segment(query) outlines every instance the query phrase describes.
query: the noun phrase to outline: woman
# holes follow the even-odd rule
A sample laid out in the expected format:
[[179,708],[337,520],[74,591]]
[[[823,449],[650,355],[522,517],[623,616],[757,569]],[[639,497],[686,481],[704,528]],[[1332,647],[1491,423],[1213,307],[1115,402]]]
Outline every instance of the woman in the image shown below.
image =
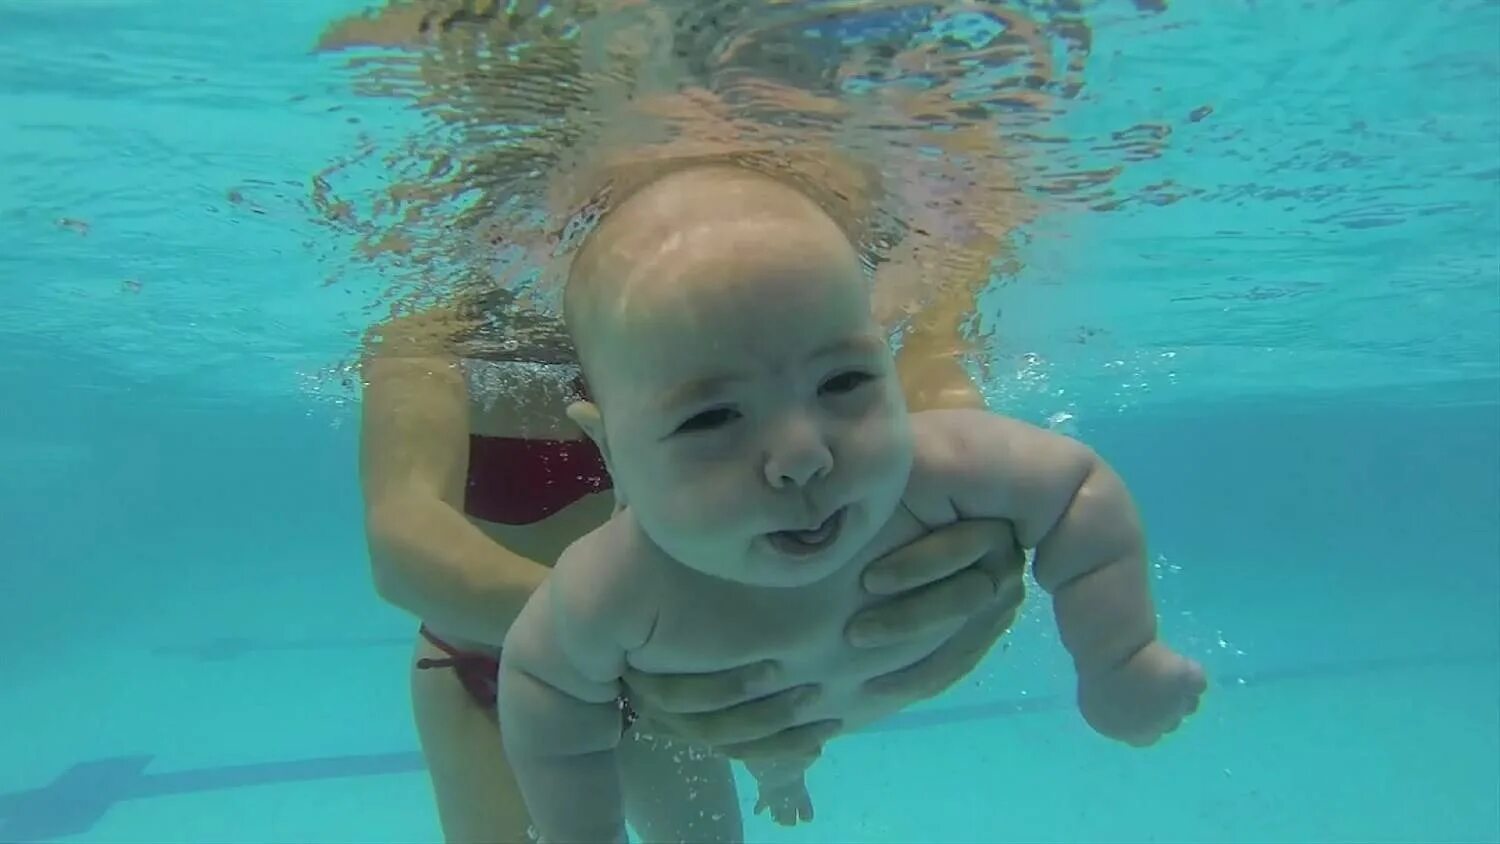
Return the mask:
[[[423,620],[411,669],[413,708],[447,841],[525,841],[528,824],[518,789],[505,761],[493,703],[500,647],[510,623],[566,545],[606,520],[615,505],[601,459],[562,412],[578,392],[576,367],[558,326],[550,331],[494,299],[398,317],[375,329],[365,360],[361,467],[373,577],[380,596]],[[838,724],[791,726],[800,720],[788,694],[766,696],[756,682],[761,665],[707,676],[629,676],[624,718],[650,722],[621,744],[630,821],[646,840],[735,841],[740,817],[703,818],[694,807],[693,793],[733,788],[726,758],[816,753]],[[961,523],[934,533],[870,566],[866,587],[892,597],[848,621],[851,643],[862,646],[890,643],[960,618],[969,620],[947,645],[919,664],[871,682],[869,691],[905,704],[935,695],[968,673],[1010,625],[1022,598],[1022,558],[1007,524]],[[1016,221],[997,199],[1013,192],[1003,183],[983,196],[907,198],[902,227],[923,233],[897,245],[876,282],[883,290],[937,289],[906,329],[897,365],[911,409],[979,406],[981,398],[958,360],[965,349],[960,325],[988,277],[998,232]],[[568,208],[607,183],[619,193],[706,153],[702,139],[758,137],[712,97],[675,93],[632,100],[636,109],[672,118],[675,137],[605,166],[607,177],[580,165],[555,169],[577,177],[560,191]],[[797,187],[824,192],[818,197],[860,243],[876,243],[872,207],[855,201],[876,192],[839,182],[816,154]],[[987,209],[1001,223],[974,228],[952,225],[948,208]],[[759,89],[757,103],[806,102],[792,88]],[[479,325],[498,331],[505,342],[473,343]],[[600,120],[602,127],[634,132],[635,124]],[[421,33],[432,31],[427,10],[417,21]],[[411,12],[440,4],[420,3],[392,8]],[[358,39],[385,42],[371,30]],[[948,285],[929,284],[940,270]]]

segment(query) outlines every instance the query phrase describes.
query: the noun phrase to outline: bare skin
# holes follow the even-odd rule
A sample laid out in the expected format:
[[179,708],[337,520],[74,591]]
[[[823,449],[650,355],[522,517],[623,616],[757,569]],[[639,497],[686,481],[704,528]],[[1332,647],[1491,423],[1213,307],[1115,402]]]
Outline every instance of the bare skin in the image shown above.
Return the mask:
[[[905,704],[867,693],[868,681],[921,662],[947,639],[944,629],[871,649],[852,646],[842,620],[878,602],[861,588],[866,565],[938,526],[969,518],[1008,520],[1025,546],[1037,548],[1036,578],[1052,595],[1062,639],[1075,661],[1082,715],[1101,734],[1132,744],[1151,744],[1194,710],[1205,685],[1202,670],[1158,641],[1138,516],[1121,480],[1082,444],[994,414],[971,410],[908,412],[853,249],[817,207],[765,179],[709,171],[672,177],[631,201],[580,258],[569,291],[570,325],[590,337],[580,348],[597,402],[578,402],[569,413],[599,446],[628,505],[570,547],[509,631],[499,711],[521,790],[545,841],[623,841],[630,786],[619,776],[621,729],[612,702],[627,671],[712,673],[754,661],[777,666],[766,685],[801,696],[800,723],[838,722],[848,729],[891,714]],[[751,762],[763,805],[783,825],[811,819],[812,806],[802,777],[816,751]]]
[[[516,384],[508,394],[516,400],[488,408],[466,385],[447,341],[458,321],[450,312],[438,311],[392,320],[378,330],[390,343],[368,355],[362,457],[373,575],[382,598],[426,621],[440,636],[461,647],[492,652],[562,549],[606,520],[616,504],[609,494],[586,499],[537,524],[517,527],[484,524],[462,514],[467,434],[553,438],[577,435],[556,394],[540,384]],[[863,693],[897,707],[941,693],[971,670],[1011,625],[1022,597],[1021,561],[1009,523],[974,520],[942,527],[868,566],[863,587],[868,594],[886,599],[846,620],[845,637],[860,649],[893,646],[957,629],[929,658],[865,682]],[[759,664],[706,674],[652,674],[627,670],[624,679],[635,704],[662,733],[745,760],[813,757],[841,725],[804,719],[785,692],[759,678]],[[521,841],[527,824],[513,775],[503,758],[494,714],[475,705],[450,670],[411,671],[413,706],[446,837],[451,841]],[[922,253],[949,255],[957,245],[980,257],[964,266],[903,266],[899,259],[883,265],[877,287],[896,288],[889,275],[900,274],[921,290],[941,287],[943,295],[927,303],[905,336],[896,369],[911,408],[979,408],[983,402],[961,360],[968,350],[961,330],[990,274],[986,260],[1004,244],[929,220],[909,220],[938,232],[942,248]],[[481,63],[463,30],[481,27],[493,37],[507,24],[502,4],[464,0],[401,0],[370,15],[342,21],[325,33],[320,50],[356,45],[408,46],[446,40],[447,23],[459,23],[442,67]],[[673,766],[651,764],[668,756],[654,746],[621,745],[620,757],[635,790],[625,794],[631,816],[655,830],[649,837],[711,840],[715,834],[697,829],[675,836],[671,811],[658,808],[678,800],[683,775]],[[742,136],[704,126],[680,133],[687,150],[657,143],[647,152],[656,158],[707,157],[726,152],[720,139]],[[992,193],[964,195],[959,207],[992,223],[979,233],[1006,232],[1023,217]],[[419,638],[414,659],[443,656]],[[485,108],[484,97],[455,100],[471,111]],[[832,183],[824,186],[847,199],[860,193]],[[998,142],[995,131],[974,132],[987,146]],[[941,146],[954,138],[945,132],[924,142]],[[924,119],[937,111],[928,102],[914,112]],[[582,197],[599,182],[584,174]],[[980,169],[1003,176],[1003,164]],[[690,771],[700,790],[708,780]],[[722,759],[709,773],[725,775]],[[795,86],[780,93],[802,99]]]
[[[441,310],[395,319],[379,327],[365,364],[361,464],[374,583],[381,597],[423,619],[444,639],[461,648],[493,653],[520,609],[568,544],[605,522],[614,508],[612,495],[593,495],[532,526],[501,526],[470,519],[461,511],[469,434],[558,439],[582,435],[565,416],[564,402],[544,385],[519,382],[505,402],[489,407],[470,391],[449,342],[461,320],[451,311]],[[868,648],[947,630],[952,636],[928,658],[900,671],[869,679],[866,692],[898,705],[932,697],[967,674],[1010,626],[1023,597],[1022,562],[1008,523],[959,523],[917,540],[869,567],[866,590],[889,601],[849,620],[849,638]],[[495,713],[475,705],[452,671],[415,669],[417,659],[445,656],[417,637],[410,672],[414,715],[429,770],[445,839],[452,842],[520,842],[526,840],[527,817],[513,773],[504,759]],[[739,759],[812,755],[840,726],[802,722],[790,696],[756,681],[759,664],[712,674],[627,674],[633,703],[664,731]],[[900,360],[907,365],[909,402],[922,407],[978,407],[980,396],[959,360],[958,316],[967,306],[957,297],[934,311],[952,314],[947,342],[910,343]],[[621,752],[626,780],[638,784],[636,817],[650,816],[655,806],[686,805],[676,790],[686,778],[722,784],[727,773],[724,760],[696,760],[688,771],[661,761],[671,750],[631,743]],[[666,816],[654,829],[673,826],[671,812]]]
[[[437,311],[391,321],[378,330],[386,341],[365,362],[364,480],[374,578],[382,598],[413,613],[447,641],[466,649],[491,652],[564,547],[605,521],[616,504],[610,494],[584,499],[536,525],[511,527],[479,523],[461,512],[468,434],[503,436],[561,438],[581,435],[565,417],[562,398],[541,384],[516,383],[504,403],[488,409],[469,389],[447,342],[460,320],[450,312]],[[866,693],[901,705],[936,695],[967,674],[1011,625],[1022,597],[1021,562],[1009,524],[972,521],[943,528],[871,564],[866,590],[889,600],[848,620],[848,638],[867,648],[960,628],[931,657],[907,668],[868,680]],[[450,671],[412,671],[414,707],[446,837],[453,841],[520,841],[526,825],[515,781],[500,752],[494,715],[475,706]],[[736,758],[755,759],[814,754],[840,727],[835,723],[801,721],[789,695],[755,681],[757,665],[711,674],[626,674],[632,700],[660,730]],[[896,360],[911,407],[982,407],[982,400],[961,360],[966,348],[961,328],[989,274],[986,266],[949,280],[942,297],[927,304]],[[466,8],[462,2],[399,3],[330,34],[323,47],[352,43],[404,44],[432,37],[422,21]],[[636,772],[631,782],[661,782],[650,794],[670,795],[672,783]],[[443,656],[419,638],[415,658]],[[972,202],[967,207],[990,210],[994,203]],[[900,272],[903,268],[887,262],[881,272]],[[876,573],[891,575],[891,582],[879,585]],[[660,777],[676,774],[658,765]]]

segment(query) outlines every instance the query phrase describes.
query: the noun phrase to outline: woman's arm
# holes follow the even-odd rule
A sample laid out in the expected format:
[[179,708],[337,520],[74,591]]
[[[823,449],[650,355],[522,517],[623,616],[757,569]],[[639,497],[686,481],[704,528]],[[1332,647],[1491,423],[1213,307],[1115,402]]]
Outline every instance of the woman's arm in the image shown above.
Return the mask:
[[376,330],[363,364],[364,395],[361,428],[361,479],[366,511],[366,533],[375,588],[383,599],[418,616],[446,634],[499,647],[513,620],[548,569],[497,544],[464,516],[461,509],[468,457],[468,398],[466,384],[456,358],[447,349],[448,326],[455,325],[447,311],[391,320]]

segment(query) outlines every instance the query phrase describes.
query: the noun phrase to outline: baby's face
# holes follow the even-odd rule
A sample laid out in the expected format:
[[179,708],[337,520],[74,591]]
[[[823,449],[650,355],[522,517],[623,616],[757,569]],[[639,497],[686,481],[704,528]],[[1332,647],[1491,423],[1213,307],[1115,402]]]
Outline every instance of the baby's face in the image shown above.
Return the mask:
[[820,580],[846,564],[888,520],[904,490],[912,459],[909,423],[884,333],[872,317],[868,293],[854,252],[834,226],[791,220],[704,227],[633,266],[611,316],[602,320],[594,368],[614,481],[646,533],[670,556],[710,575],[759,586],[797,586]]

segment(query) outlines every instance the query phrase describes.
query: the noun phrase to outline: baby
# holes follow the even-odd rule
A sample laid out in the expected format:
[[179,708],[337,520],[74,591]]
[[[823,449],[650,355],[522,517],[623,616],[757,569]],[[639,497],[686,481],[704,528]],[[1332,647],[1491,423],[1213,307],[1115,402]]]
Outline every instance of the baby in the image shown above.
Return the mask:
[[[572,545],[508,631],[498,687],[504,743],[534,823],[544,842],[626,841],[615,753],[624,728],[619,700],[625,666],[662,673],[709,672],[754,662],[775,665],[770,689],[802,688],[805,721],[838,720],[849,731],[891,714],[890,706],[861,692],[863,681],[918,662],[954,631],[933,631],[930,641],[866,650],[849,647],[840,624],[868,599],[857,580],[868,561],[940,525],[962,519],[1008,519],[1024,546],[1035,549],[1034,576],[1052,596],[1061,639],[1074,661],[1081,714],[1100,734],[1136,745],[1150,745],[1195,710],[1206,685],[1202,670],[1158,641],[1138,514],[1120,478],[1091,451],[1070,439],[981,410],[907,413],[857,254],[837,225],[805,196],[764,176],[707,166],[669,176],[629,198],[600,225],[574,263],[564,305],[593,401],[575,403],[568,412],[601,449],[623,504],[611,520]],[[781,824],[811,817],[803,775],[812,758],[748,765],[760,788],[760,802]]]

